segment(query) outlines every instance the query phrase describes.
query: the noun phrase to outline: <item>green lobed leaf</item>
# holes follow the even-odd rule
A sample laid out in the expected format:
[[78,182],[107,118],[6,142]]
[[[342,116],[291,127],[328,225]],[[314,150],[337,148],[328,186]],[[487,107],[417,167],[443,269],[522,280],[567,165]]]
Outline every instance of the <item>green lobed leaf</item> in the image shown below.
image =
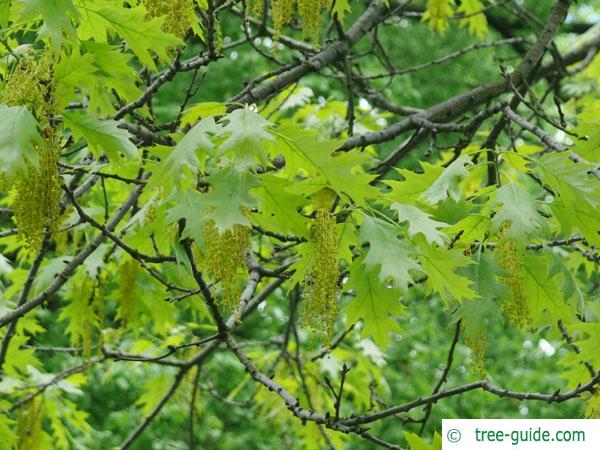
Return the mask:
[[375,179],[375,175],[364,173],[362,166],[371,160],[367,153],[356,150],[340,153],[334,153],[340,145],[339,141],[322,139],[317,132],[299,128],[296,124],[278,128],[279,133],[286,136],[285,145],[280,148],[285,158],[286,168],[293,177],[298,172],[307,171],[312,177],[306,180],[310,188],[306,193],[313,193],[324,187],[329,187],[342,197],[361,206],[367,206],[367,199],[374,199],[379,197],[379,191],[370,183]]
[[473,243],[483,241],[490,229],[491,224],[491,220],[488,216],[481,214],[473,214],[467,216],[448,228],[448,233],[461,233],[456,242]]
[[265,230],[271,231],[285,235],[290,234],[300,237],[308,237],[307,219],[303,215],[299,213],[299,209],[305,206],[309,203],[305,198],[291,193],[286,190],[289,184],[285,179],[272,175],[266,175],[261,176],[261,185],[252,192],[258,198],[259,204],[259,208],[257,212],[252,215],[252,220]]
[[32,20],[42,16],[43,24],[38,32],[39,36],[49,38],[54,49],[58,51],[67,36],[71,40],[76,34],[71,17],[78,18],[78,12],[71,0],[19,0],[22,5],[21,16],[23,20]]
[[212,190],[202,196],[202,203],[204,207],[205,215],[205,219],[214,221],[220,233],[227,231],[237,224],[244,225],[249,225],[249,210],[257,205],[257,199],[250,191],[260,186],[260,178],[249,172],[240,172],[233,168],[226,168],[207,177],[207,181],[211,184]]
[[435,247],[422,243],[421,247],[421,253],[419,257],[422,267],[428,277],[427,282],[440,296],[447,304],[452,298],[458,301],[465,299],[473,299],[477,297],[477,293],[471,288],[472,281],[468,278],[455,272],[457,269],[464,268],[473,263],[468,257],[464,256],[462,251],[457,249],[449,250]]
[[536,166],[540,169],[542,180],[569,203],[582,201],[596,207],[600,202],[600,184],[594,176],[587,172],[595,167],[591,164],[583,162],[577,163],[571,160],[567,153],[552,152],[545,154],[535,161]]
[[[89,87],[90,81],[97,79],[97,69],[94,65],[95,56],[89,53],[81,54],[78,50],[74,50],[69,54],[63,53],[54,67],[55,96],[58,108],[66,108],[70,102],[81,98],[82,93],[90,95],[90,102],[96,103],[97,97]],[[104,95],[111,95],[106,93],[106,88],[104,85]]]
[[571,322],[573,315],[572,307],[567,302],[562,291],[559,277],[555,276],[550,276],[551,260],[549,256],[545,255],[538,256],[528,255],[524,258],[523,267],[523,282],[528,306],[535,326],[554,325],[560,320],[567,323]]
[[438,230],[440,228],[449,227],[447,223],[432,220],[430,215],[424,212],[415,206],[396,203],[392,203],[391,208],[397,212],[399,223],[408,222],[408,232],[413,237],[421,233],[430,244],[435,243],[442,246],[446,239],[446,235]]
[[403,168],[395,170],[405,179],[403,181],[389,180],[383,182],[390,187],[391,191],[386,193],[386,197],[393,201],[404,204],[411,204],[422,198],[426,192],[440,176],[443,172],[444,168],[439,166],[433,165],[425,161],[420,162],[423,172],[420,174]]
[[431,444],[426,442],[423,438],[416,434],[405,430],[404,435],[409,445],[409,450],[442,450],[442,440],[440,435],[436,431]]
[[362,335],[372,337],[377,345],[385,349],[389,342],[389,333],[398,332],[402,329],[391,317],[401,315],[405,309],[400,300],[400,291],[388,287],[380,281],[377,270],[366,268],[361,261],[357,259],[350,268],[350,274],[346,288],[355,290],[355,296],[352,300],[344,309],[349,323],[354,323],[362,319],[363,324]]
[[190,107],[183,112],[181,119],[181,126],[192,125],[196,123],[200,119],[204,119],[225,114],[227,110],[227,105],[219,102],[202,102]]
[[127,159],[133,159],[137,156],[138,152],[134,144],[129,140],[130,136],[128,132],[119,128],[117,122],[113,120],[101,120],[97,117],[83,116],[76,115],[72,113],[65,113],[64,118],[64,122],[66,127],[71,129],[75,137],[85,139],[91,152],[98,158],[105,152],[111,161],[118,161],[124,157]]
[[83,47],[93,56],[93,67],[97,70],[94,77],[78,85],[81,86],[90,85],[90,101],[88,109],[90,111],[108,115],[113,115],[115,108],[113,90],[124,102],[132,102],[140,96],[143,90],[138,86],[139,77],[136,71],[132,70],[133,57],[128,53],[122,52],[118,46],[102,42],[87,41],[83,43]]
[[538,212],[536,201],[530,193],[513,183],[507,184],[496,190],[496,195],[492,205],[498,208],[495,215],[492,219],[492,231],[496,233],[500,230],[503,225],[510,224],[510,226],[505,232],[506,237],[515,239],[521,241],[532,235],[539,235],[547,230],[547,220]]
[[212,118],[208,118],[199,122],[189,131],[185,135],[177,144],[164,161],[161,161],[153,171],[150,184],[152,187],[159,186],[165,188],[174,185],[181,186],[194,184],[197,172],[201,165],[201,161],[204,161],[210,152],[214,151],[214,146],[209,135],[217,130],[217,126]]
[[174,206],[168,210],[166,219],[168,223],[174,223],[181,219],[185,219],[185,227],[182,233],[182,239],[191,236],[197,242],[202,242],[202,232],[204,216],[204,210],[203,195],[195,189],[191,188],[184,190],[179,190],[174,192],[170,199],[174,202]]
[[480,0],[462,0],[459,7],[457,8],[457,12],[464,14],[464,18],[460,20],[461,27],[466,25],[470,34],[474,35],[480,39],[484,37],[488,29],[486,16],[483,11],[485,7]]
[[244,225],[250,225],[249,210],[257,204],[257,199],[250,191],[260,185],[259,177],[249,172],[239,172],[234,168],[229,167],[211,174],[206,180],[213,187],[208,193],[201,193],[192,188],[175,191],[169,199],[176,204],[167,211],[167,222],[172,223],[180,219],[186,219],[186,225],[182,237],[192,236],[198,243],[203,242],[202,237],[203,223],[208,220],[213,220],[220,233],[227,231],[237,224]]
[[79,1],[75,2],[81,13],[81,24],[79,28],[80,37],[84,39],[94,38],[95,42],[109,42],[109,37],[115,33],[125,40],[127,45],[144,65],[154,70],[158,68],[152,57],[152,53],[156,54],[159,61],[165,61],[169,59],[169,49],[174,48],[181,45],[182,41],[173,35],[166,33],[162,30],[164,19],[160,18],[147,19],[147,10],[142,6],[136,6],[129,8],[110,2],[95,0]]
[[336,0],[333,4],[333,12],[337,17],[339,19],[340,23],[344,23],[345,15],[353,9],[350,4],[350,0]]
[[359,235],[359,243],[369,242],[370,246],[364,261],[366,267],[378,274],[380,282],[384,283],[390,278],[398,289],[406,291],[412,279],[409,271],[421,271],[420,267],[412,257],[418,250],[409,246],[405,241],[400,241],[397,237],[400,230],[395,226],[375,217],[365,216]]
[[536,165],[540,170],[542,180],[560,197],[550,206],[560,222],[564,234],[569,234],[573,228],[577,228],[586,238],[589,242],[596,245],[600,244],[600,236],[598,232],[600,228],[600,216],[597,212],[600,202],[600,184],[594,176],[587,172],[595,166],[584,162],[574,163],[566,153],[547,153],[536,161]]
[[468,175],[465,165],[472,165],[471,161],[468,155],[463,154],[442,171],[437,180],[419,197],[431,204],[436,204],[448,198],[459,200],[462,195],[458,184],[461,177]]
[[219,147],[219,153],[223,154],[229,151],[235,152],[239,162],[252,164],[257,157],[262,163],[266,161],[266,156],[264,141],[273,141],[274,137],[269,132],[267,128],[273,125],[257,113],[247,108],[240,108],[235,110],[223,118],[221,122],[227,122],[217,134],[218,137],[224,137],[225,139]]
[[142,394],[135,403],[141,406],[141,411],[144,416],[148,416],[150,413],[161,400],[164,396],[173,382],[172,376],[167,373],[163,373],[156,377],[149,379],[144,385]]
[[29,166],[37,167],[39,161],[36,146],[42,144],[42,138],[38,131],[38,123],[34,116],[24,106],[15,106],[9,107],[4,105],[0,105],[0,171],[4,176],[8,183],[12,183],[17,174],[26,172]]

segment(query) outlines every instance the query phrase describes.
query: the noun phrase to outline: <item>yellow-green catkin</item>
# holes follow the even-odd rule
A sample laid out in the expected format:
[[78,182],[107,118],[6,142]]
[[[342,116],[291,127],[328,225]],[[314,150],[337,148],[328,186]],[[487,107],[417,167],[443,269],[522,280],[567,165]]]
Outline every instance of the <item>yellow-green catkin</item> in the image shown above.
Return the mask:
[[330,339],[333,334],[335,322],[337,318],[339,307],[337,296],[339,275],[338,253],[340,237],[335,218],[326,208],[318,208],[311,227],[310,241],[314,248],[314,256],[306,275],[304,285],[306,297],[302,307],[302,325],[313,330],[325,339]]
[[77,316],[71,318],[73,335],[72,340],[73,344],[77,346],[81,346],[83,358],[88,358],[92,353],[94,329],[100,329],[103,319],[104,309],[103,300],[104,302],[103,286],[100,280],[93,279],[86,275],[81,278],[81,280],[74,292],[73,302],[75,303]]
[[302,22],[302,28],[304,36],[310,39],[314,42],[318,43],[322,24],[322,9],[327,3],[323,0],[298,0],[298,12]]
[[247,275],[247,253],[250,248],[250,239],[251,235],[249,227],[237,224],[232,228],[220,234],[215,222],[210,220],[205,223],[204,230],[204,242],[206,246],[206,268],[211,277],[222,285],[222,295],[219,301],[220,305],[225,312],[232,312],[239,303],[241,293],[243,289],[243,283]]
[[147,225],[153,222],[158,216],[158,201],[154,199],[146,209],[144,213],[144,225]]
[[44,442],[44,433],[42,425],[43,413],[43,397],[36,398],[24,405],[18,415],[16,431],[17,439],[17,449],[22,450],[37,450],[43,446]]
[[27,56],[22,59],[8,75],[3,88],[0,92],[0,103],[10,106],[25,106],[36,115],[42,126],[45,125],[44,120],[48,113],[53,112],[53,69],[52,58],[48,53],[36,56]]
[[137,289],[137,279],[140,268],[137,261],[130,259],[121,264],[119,267],[118,280],[118,300],[117,315],[121,322],[121,327],[124,328],[132,321],[136,305]]
[[[465,334],[465,345],[470,348],[472,353],[472,359],[473,367],[481,377],[485,377],[486,374],[485,357],[487,346],[486,336],[484,330],[481,330],[473,336],[474,335]],[[463,330],[464,328],[464,322],[463,324]]]
[[31,251],[38,251],[43,241],[46,228],[48,228],[56,237],[60,220],[60,204],[61,182],[58,166],[60,147],[58,140],[47,128],[43,133],[44,137],[43,143],[37,147],[39,158],[39,168],[29,167],[27,173],[22,173],[17,176],[14,186],[16,190],[16,195],[12,206],[13,208],[20,241]]
[[215,17],[214,27],[215,29],[215,51],[219,56],[222,52],[224,40],[223,35],[221,24],[217,17]]
[[143,0],[143,4],[147,10],[149,18],[164,17],[165,21],[163,27],[164,31],[168,33],[173,34],[181,38],[185,38],[193,23],[192,21],[196,19],[195,12],[195,0]]
[[524,286],[522,249],[519,249],[514,239],[506,239],[499,243],[497,250],[498,254],[498,261],[500,266],[505,272],[504,276],[499,277],[500,281],[507,286],[510,296],[508,300],[503,303],[503,308],[513,324],[523,329],[531,327],[531,317]]
[[274,39],[277,40],[281,37],[281,34],[283,27],[290,23],[293,17],[294,7],[296,0],[271,0],[270,2],[273,22],[274,26]]
[[249,2],[250,8],[250,10],[254,16],[258,17],[262,15],[264,11],[264,0],[252,0]]
[[12,206],[15,213],[15,219],[19,233],[19,240],[32,252],[40,249],[46,228],[56,234],[58,227],[60,211],[60,178],[58,166],[58,160],[60,153],[60,140],[49,119],[54,111],[54,90],[52,57],[43,53],[35,58],[28,56],[22,59],[8,76],[3,89],[0,93],[0,103],[12,106],[25,105],[36,117],[41,125],[43,142],[36,147],[39,158],[39,167],[30,166],[25,173],[18,173],[13,186],[16,190],[16,195]]
[[[327,0],[271,0],[270,2],[273,22],[275,31],[274,35],[275,41],[280,38],[283,27],[291,23],[294,17],[294,11],[296,7],[301,21],[301,25],[304,37],[311,39],[314,43],[319,41],[322,22],[322,10],[327,4]],[[262,11],[262,6],[256,6],[261,0],[255,0],[253,6],[255,15],[257,11]]]
[[96,279],[96,286],[94,298],[94,310],[96,314],[96,325],[99,331],[99,337],[101,341],[103,337],[102,331],[105,315],[105,296],[106,276],[105,272],[100,272]]

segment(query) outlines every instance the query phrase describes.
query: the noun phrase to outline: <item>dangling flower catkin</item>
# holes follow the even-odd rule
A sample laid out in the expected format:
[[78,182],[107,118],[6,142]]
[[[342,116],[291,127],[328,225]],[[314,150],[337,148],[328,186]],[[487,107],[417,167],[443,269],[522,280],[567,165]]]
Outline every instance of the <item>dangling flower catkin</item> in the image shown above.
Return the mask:
[[[298,14],[301,20],[301,25],[304,37],[311,39],[313,42],[318,43],[322,24],[322,10],[329,3],[325,0],[271,0],[270,2],[273,22],[275,31],[274,38],[276,41],[280,38],[283,27],[291,23],[294,16],[294,10],[297,4]],[[262,4],[260,7],[261,0],[255,0],[253,7],[253,11],[255,15],[259,14],[262,10]]]
[[223,44],[224,42],[222,29],[220,21],[215,17],[214,25],[215,31],[215,36],[214,40],[215,42],[215,51],[219,56],[221,53],[223,48]]
[[25,404],[18,417],[16,433],[18,441],[17,448],[20,450],[36,450],[40,448],[44,445],[45,434],[42,427],[43,411],[44,407],[43,402],[43,396],[40,398],[35,398],[30,402]]
[[[466,334],[465,337],[465,345],[471,349],[473,357],[473,366],[477,371],[481,377],[485,377],[486,372],[485,361],[485,357],[487,345],[485,331],[481,330],[474,336]],[[464,329],[464,322],[461,327]]]
[[339,306],[337,296],[339,273],[338,252],[340,237],[336,224],[336,218],[325,208],[318,208],[311,229],[310,240],[314,248],[314,256],[305,278],[305,290],[307,297],[303,304],[302,311],[302,324],[328,339],[332,336],[334,326],[338,313]]
[[118,289],[118,302],[117,315],[121,321],[121,327],[124,328],[131,322],[135,308],[137,292],[137,277],[139,270],[139,265],[135,260],[131,259],[121,264],[119,268]]
[[26,106],[37,118],[43,122],[47,114],[52,111],[53,78],[52,60],[50,55],[46,54],[42,54],[35,57],[27,56],[22,59],[8,76],[4,87],[0,93],[0,103],[10,106]]
[[45,133],[43,144],[37,147],[39,158],[39,168],[29,167],[27,174],[19,174],[15,181],[16,194],[13,204],[15,219],[20,239],[29,250],[36,251],[40,249],[45,233],[46,227],[55,235],[57,234],[60,214],[60,176],[58,170],[58,161],[60,150],[60,146],[56,138],[50,133]]
[[158,214],[158,200],[152,200],[150,204],[147,207],[144,214],[144,225],[147,225],[151,223],[157,218]]
[[324,0],[298,0],[298,10],[300,17],[302,20],[302,28],[304,36],[310,39],[314,42],[318,42],[322,23],[322,10],[326,3]]
[[271,0],[270,5],[271,3],[272,18],[275,30],[274,37],[276,41],[280,38],[283,27],[291,22],[293,16],[293,12],[295,0]]
[[252,0],[249,2],[250,8],[254,16],[258,17],[262,15],[264,10],[264,0]]
[[523,273],[523,261],[521,253],[513,239],[505,239],[497,246],[499,266],[506,272],[506,275],[499,277],[500,281],[507,286],[511,298],[502,305],[509,318],[513,324],[523,329],[530,327],[531,323],[531,316],[525,293]]
[[149,18],[162,17],[166,17],[163,28],[165,32],[172,34],[181,38],[185,38],[186,34],[192,26],[193,20],[196,20],[195,9],[195,0],[143,0],[143,4],[147,10]]
[[12,106],[24,105],[37,117],[42,129],[43,143],[35,147],[39,157],[39,167],[30,166],[26,173],[19,173],[15,180],[16,195],[12,206],[15,214],[15,219],[19,233],[18,237],[30,251],[36,251],[40,249],[47,226],[53,234],[57,233],[60,211],[60,177],[58,167],[58,160],[60,152],[60,141],[54,129],[49,122],[49,117],[54,113],[54,90],[52,58],[48,53],[34,57],[28,56],[23,58],[8,76],[3,89],[0,93],[0,103]]
[[232,312],[239,302],[244,280],[247,274],[247,253],[250,247],[250,228],[237,224],[231,229],[221,234],[213,221],[207,221],[204,228],[204,240],[206,247],[206,267],[208,272],[214,280],[222,284],[222,296],[219,302],[225,312]]
[[100,279],[92,279],[86,272],[73,280],[76,282],[72,285],[69,303],[61,309],[60,319],[68,319],[68,324],[66,330],[70,337],[72,345],[82,348],[82,355],[85,359],[90,356],[92,352],[92,343],[94,335],[94,330],[100,329],[102,324],[104,311],[103,304],[103,287]]

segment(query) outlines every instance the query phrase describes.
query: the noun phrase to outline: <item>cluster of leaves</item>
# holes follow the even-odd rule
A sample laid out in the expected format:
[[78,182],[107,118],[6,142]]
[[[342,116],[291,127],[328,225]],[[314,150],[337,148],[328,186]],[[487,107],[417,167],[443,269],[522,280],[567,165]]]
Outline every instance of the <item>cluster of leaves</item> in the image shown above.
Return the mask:
[[[150,100],[154,82],[169,72],[157,69],[175,57],[177,69],[185,38],[192,36],[208,48],[208,60],[217,58],[223,43],[212,2],[26,0],[0,3],[3,49],[0,118],[0,173],[5,191],[0,200],[8,213],[1,243],[0,449],[67,449],[90,444],[85,437],[101,419],[86,412],[84,398],[96,382],[118,392],[136,382],[135,414],[150,419],[175,394],[174,419],[179,425],[202,413],[216,435],[192,431],[192,439],[219,439],[224,448],[234,448],[236,436],[222,436],[233,425],[220,416],[211,396],[222,397],[204,374],[204,355],[193,342],[220,342],[253,311],[245,309],[253,294],[267,292],[267,305],[259,321],[244,322],[238,335],[249,340],[249,356],[301,404],[317,412],[364,413],[384,405],[392,390],[383,365],[397,338],[408,334],[408,312],[426,303],[448,322],[458,322],[474,376],[486,376],[487,323],[504,320],[516,333],[546,333],[550,340],[572,332],[579,350],[561,357],[566,383],[573,388],[587,383],[599,366],[600,312],[596,298],[600,189],[596,172],[600,144],[598,94],[600,60],[597,56],[579,77],[592,80],[592,88],[561,112],[565,130],[574,138],[568,151],[559,152],[517,139],[498,146],[493,160],[487,160],[486,133],[476,134],[462,151],[439,150],[439,160],[381,174],[382,155],[372,146],[339,150],[354,132],[383,132],[389,116],[374,108],[346,128],[350,110],[342,101],[319,104],[305,86],[290,86],[277,93],[266,108],[232,102],[198,102],[180,109],[174,126],[158,123]],[[210,364],[220,381],[235,378],[224,404],[249,397],[268,423],[294,434],[287,438],[309,449],[354,445],[347,434],[326,430],[315,420],[302,427],[276,393],[247,387],[252,378],[261,380],[239,348],[226,339],[230,352],[219,353]],[[454,17],[454,0],[428,0],[422,19],[441,34],[455,16],[478,38],[487,32],[481,1],[461,1]],[[304,35],[317,42],[321,29],[323,1],[271,1],[276,39],[297,7]],[[430,445],[408,431],[403,437],[413,449],[440,447],[439,434]],[[353,12],[348,1],[336,1],[333,12],[340,21]],[[25,93],[14,92],[14,78],[25,71],[35,83],[18,85]],[[598,414],[598,394],[586,393],[588,415]],[[198,390],[209,393],[184,411],[185,397],[196,398]],[[288,316],[282,342],[277,339],[278,319]],[[330,380],[341,383],[346,397],[340,412],[341,401]],[[119,369],[126,360],[141,362],[134,371]],[[46,64],[42,76],[30,68],[36,59]],[[52,358],[46,358],[39,343],[50,343]],[[334,339],[352,334],[344,347]],[[297,311],[305,330],[295,329]],[[496,182],[490,182],[490,165],[496,170]]]
[[[301,25],[304,36],[309,38],[313,41],[318,43],[320,41],[322,25],[322,11],[331,7],[331,14],[343,23],[346,13],[352,9],[349,0],[342,0],[331,3],[323,0],[271,0],[270,5],[272,13],[272,17],[276,38],[280,37],[285,26],[291,24],[294,18],[296,10],[301,21]],[[254,16],[261,17],[264,11],[264,1],[258,0],[252,0],[251,5],[251,11]]]
[[[481,38],[487,33],[487,20],[484,11],[484,4],[479,0],[463,0],[455,11],[461,15],[460,22],[460,26],[467,26],[469,33]],[[454,6],[456,5],[455,0],[428,0],[425,12],[423,15],[423,20],[428,22],[430,28],[442,34],[445,33],[449,25],[449,19],[453,17],[455,13]]]

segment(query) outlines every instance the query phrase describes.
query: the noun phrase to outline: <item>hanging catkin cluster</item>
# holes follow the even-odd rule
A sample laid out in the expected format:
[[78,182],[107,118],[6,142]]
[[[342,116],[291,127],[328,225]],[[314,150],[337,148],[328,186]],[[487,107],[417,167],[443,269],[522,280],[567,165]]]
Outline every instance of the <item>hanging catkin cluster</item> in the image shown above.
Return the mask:
[[38,251],[43,241],[46,227],[55,235],[57,234],[60,214],[60,177],[57,166],[60,150],[60,146],[57,138],[52,136],[47,128],[45,134],[43,144],[37,147],[39,158],[39,168],[29,167],[27,174],[19,174],[15,181],[16,195],[14,199],[13,208],[20,239],[29,250]]
[[23,406],[18,415],[16,433],[18,441],[16,448],[20,450],[36,450],[44,446],[44,432],[42,426],[43,413],[44,411],[43,396],[34,399]]
[[144,225],[147,225],[155,221],[158,216],[158,201],[157,199],[153,199],[147,207],[144,214]]
[[225,312],[230,312],[237,306],[247,272],[247,253],[250,247],[250,231],[249,227],[237,224],[231,229],[221,234],[214,222],[209,220],[204,225],[204,240],[206,247],[206,267],[208,272],[214,280],[222,284],[222,296],[219,302]]
[[304,36],[310,39],[314,42],[318,42],[322,23],[322,9],[327,6],[327,1],[321,0],[298,0],[298,9],[299,15],[302,21],[302,27]]
[[[485,363],[485,357],[487,346],[487,342],[485,332],[481,329],[475,336],[467,334],[465,336],[465,344],[471,349],[473,356],[473,365],[481,377],[485,377],[486,370]],[[464,331],[464,321],[462,325]]]
[[271,0],[270,5],[271,5],[272,17],[273,22],[275,31],[274,37],[277,41],[281,36],[281,32],[284,26],[290,23],[293,17],[294,6],[295,0]]
[[[296,9],[300,18],[304,36],[310,39],[314,42],[318,42],[322,23],[322,11],[328,4],[327,0],[270,0],[270,9],[275,31],[274,36],[275,40],[280,38],[283,27],[291,23],[294,17],[294,13]],[[263,0],[253,0],[250,4],[251,12],[256,16],[262,15],[263,11]]]
[[100,279],[96,280],[84,275],[74,287],[72,302],[67,308],[72,308],[73,312],[70,316],[70,330],[72,335],[71,339],[73,346],[80,346],[82,350],[82,355],[85,359],[90,356],[92,352],[92,343],[94,330],[100,328],[103,320],[104,312],[103,301],[104,303],[104,292],[102,283]]
[[316,216],[312,224],[310,237],[314,250],[314,256],[305,278],[305,290],[307,298],[302,307],[303,326],[312,329],[327,339],[331,338],[339,307],[337,297],[339,273],[338,253],[340,237],[336,224],[336,218],[325,208],[319,208],[316,212]]
[[164,27],[164,31],[175,35],[183,39],[192,26],[193,22],[196,18],[195,11],[195,0],[143,0],[143,4],[147,10],[149,18],[161,17],[165,17]]
[[60,139],[48,120],[54,110],[53,92],[52,61],[48,55],[43,55],[37,59],[30,57],[24,58],[7,78],[4,88],[0,94],[0,103],[11,106],[24,105],[37,117],[42,131],[43,143],[35,147],[39,157],[39,167],[30,166],[26,173],[19,173],[15,180],[16,195],[12,206],[15,213],[15,219],[19,233],[19,238],[29,250],[36,251],[41,247],[46,227],[56,235],[60,212],[60,177],[57,164],[60,152]]
[[53,87],[53,73],[51,56],[43,54],[40,56],[27,56],[22,59],[8,76],[0,95],[0,103],[10,106],[25,106],[37,116],[39,120],[43,120],[53,109],[52,101]]
[[499,277],[500,281],[507,286],[511,298],[502,305],[512,323],[523,329],[528,328],[531,324],[531,316],[525,293],[523,271],[523,261],[521,253],[513,239],[506,239],[498,244],[498,262],[507,275]]
[[137,292],[137,278],[139,270],[139,263],[131,258],[121,264],[119,268],[118,289],[118,316],[121,321],[121,327],[125,328],[130,321],[132,320],[135,307]]
[[264,11],[264,0],[250,0],[248,3],[249,6],[251,11],[254,16],[258,17],[262,15]]

